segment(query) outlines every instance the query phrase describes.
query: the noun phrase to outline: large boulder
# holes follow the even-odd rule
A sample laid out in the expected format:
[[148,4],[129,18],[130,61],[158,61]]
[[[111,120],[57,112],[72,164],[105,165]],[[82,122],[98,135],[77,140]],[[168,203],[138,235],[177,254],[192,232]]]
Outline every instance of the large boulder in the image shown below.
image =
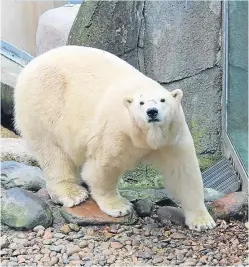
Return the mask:
[[17,187],[29,190],[36,191],[40,190],[41,188],[45,188],[46,186],[44,179],[42,170],[40,168],[13,161],[4,161],[6,162],[1,162],[1,186],[2,186],[7,189]]
[[19,138],[1,138],[0,147],[1,155],[0,159],[2,160],[0,161],[15,161],[24,163],[32,165],[38,165],[37,161],[33,155],[32,154],[27,144],[23,139]]
[[52,212],[48,204],[33,193],[20,188],[12,188],[7,190],[2,197],[1,202],[1,222],[6,225],[13,228],[20,230],[25,230],[32,229],[37,226],[40,225],[44,226],[45,228],[50,226],[53,222],[53,217]]
[[37,56],[41,54],[54,48],[66,45],[69,33],[71,28],[79,9],[80,5],[65,5],[65,6],[48,10],[40,16],[36,36],[36,54]]
[[138,49],[139,36],[143,17],[142,10],[143,12],[144,3],[140,1],[87,1],[82,4],[80,8],[69,35],[68,42],[69,45],[74,45],[89,46],[105,50],[123,58],[137,68],[139,64]]

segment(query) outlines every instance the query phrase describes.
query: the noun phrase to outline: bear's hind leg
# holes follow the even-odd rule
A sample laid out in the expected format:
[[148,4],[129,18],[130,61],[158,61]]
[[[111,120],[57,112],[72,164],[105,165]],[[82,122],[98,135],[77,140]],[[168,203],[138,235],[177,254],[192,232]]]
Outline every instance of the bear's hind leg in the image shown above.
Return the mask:
[[45,138],[46,142],[42,142],[40,139],[38,143],[33,141],[30,144],[34,151],[35,155],[39,162],[43,171],[45,178],[48,191],[50,195],[54,202],[60,203],[67,207],[71,207],[78,204],[82,202],[88,198],[88,190],[79,185],[78,180],[78,171],[76,165],[72,161],[59,146],[52,142],[49,137]]
[[197,231],[214,228],[216,225],[205,206],[204,201],[203,184],[198,162],[195,152],[192,146],[190,147],[174,147],[161,150],[153,153],[150,157],[162,172],[164,176],[165,186],[174,199],[180,202],[184,212],[186,225],[191,229],[197,230]]
[[118,191],[118,185],[120,173],[119,169],[109,166],[105,167],[101,167],[97,164],[95,160],[91,158],[89,158],[84,165],[82,172],[82,176],[83,180],[87,183],[90,189],[92,198],[96,201],[100,209],[107,214],[111,216],[116,217],[124,216],[131,212],[133,208],[132,204],[125,198],[120,195]]

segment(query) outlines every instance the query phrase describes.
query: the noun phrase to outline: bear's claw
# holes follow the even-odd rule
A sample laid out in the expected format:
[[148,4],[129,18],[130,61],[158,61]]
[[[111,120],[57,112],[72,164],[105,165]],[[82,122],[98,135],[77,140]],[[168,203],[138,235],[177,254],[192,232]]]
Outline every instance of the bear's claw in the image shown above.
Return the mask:
[[214,228],[216,225],[215,221],[213,219],[208,212],[209,211],[202,211],[202,212],[195,214],[193,214],[186,216],[186,225],[192,230],[201,231]]

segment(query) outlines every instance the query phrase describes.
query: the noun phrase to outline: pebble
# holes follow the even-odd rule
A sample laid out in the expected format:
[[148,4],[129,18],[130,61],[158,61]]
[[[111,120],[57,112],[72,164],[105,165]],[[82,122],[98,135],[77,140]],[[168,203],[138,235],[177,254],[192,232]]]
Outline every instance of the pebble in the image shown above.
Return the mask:
[[119,242],[111,242],[111,244],[110,244],[112,248],[117,249],[121,249],[124,245]]
[[84,248],[88,246],[88,242],[86,240],[82,240],[81,242],[80,240],[79,246],[80,248]]
[[51,260],[51,266],[52,266],[58,263],[59,262],[59,258],[57,257],[52,257]]
[[163,262],[164,258],[161,256],[155,256],[153,259],[152,263],[155,264],[157,264]]
[[71,232],[71,229],[68,224],[64,224],[60,229],[60,230],[63,234],[67,234]]
[[116,256],[115,255],[111,255],[108,257],[106,262],[109,264],[111,264],[115,262],[116,258]]
[[65,237],[65,235],[61,233],[54,233],[53,237],[54,236],[56,238],[57,238],[61,239]]
[[21,255],[19,255],[18,257],[17,255],[18,264],[24,263],[25,262],[25,258]]
[[54,236],[53,235],[50,230],[46,230],[44,234],[43,239],[48,240],[46,239],[50,239]]
[[41,225],[39,225],[33,228],[34,233],[35,232],[44,231],[45,229],[45,227]]
[[2,236],[0,240],[0,249],[7,248],[9,246],[9,242],[6,236]]
[[67,244],[66,252],[68,256],[71,256],[73,254],[81,251],[81,248],[77,245],[69,244],[68,246]]
[[50,248],[48,248],[52,251],[59,252],[62,250],[62,246],[50,246]]
[[40,230],[38,231],[36,236],[39,237],[43,237],[44,233],[44,230]]
[[69,226],[69,228],[74,231],[78,232],[80,230],[80,226],[79,226],[76,224],[71,223],[67,225]]
[[[63,226],[68,225],[63,222],[59,225],[46,229],[40,228],[27,232],[17,232],[11,229],[1,233],[3,239],[7,238],[9,245],[1,250],[1,256],[2,266],[49,266],[60,267],[64,266],[77,267],[84,266],[93,267],[108,266],[112,267],[119,266],[203,266],[249,266],[246,262],[248,254],[248,231],[246,230],[244,222],[226,222],[226,229],[223,222],[217,220],[217,227],[212,230],[199,233],[188,229],[179,225],[163,226],[157,223],[157,217],[154,222],[151,218],[145,217],[136,226],[122,226],[118,224],[107,226],[94,227],[92,226],[80,227],[78,232],[71,229],[68,233],[60,231]],[[106,238],[104,231],[110,231],[111,237]],[[40,231],[44,231],[43,236],[36,236]],[[84,234],[83,238],[75,238],[79,234]],[[72,242],[66,238],[71,237]],[[22,263],[18,263],[19,259]]]
[[178,233],[174,233],[170,235],[170,238],[175,239],[184,239],[185,237],[185,235]]

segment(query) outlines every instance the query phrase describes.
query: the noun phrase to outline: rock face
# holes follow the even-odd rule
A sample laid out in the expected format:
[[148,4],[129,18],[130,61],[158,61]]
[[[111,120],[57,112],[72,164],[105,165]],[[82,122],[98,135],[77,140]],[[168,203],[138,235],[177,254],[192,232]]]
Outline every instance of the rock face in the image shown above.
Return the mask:
[[36,159],[34,157],[29,150],[27,145],[23,139],[19,138],[1,138],[0,146],[1,156],[1,161],[10,161],[14,160],[14,161],[36,165],[37,163]]
[[38,27],[36,35],[36,54],[37,56],[41,54],[54,48],[66,45],[69,33],[75,18],[78,12],[80,5],[75,5],[71,6],[65,6],[49,10],[42,14],[39,19]]
[[134,66],[138,67],[138,45],[139,37],[142,21],[142,12],[144,3],[140,1],[86,1],[81,6],[69,35],[68,44],[73,45],[78,45],[89,46],[102,49],[108,51],[125,59]]
[[220,68],[216,67],[191,77],[165,85],[166,89],[172,90],[178,88],[182,88],[184,96],[183,97],[183,107],[188,125],[190,129],[195,145],[201,168],[204,169],[210,166],[220,155],[220,148],[221,142],[220,138],[221,132],[221,108],[220,104],[221,92],[221,76],[222,74]]
[[37,191],[42,188],[46,186],[45,182],[43,178],[43,174],[40,168],[13,161],[7,161],[5,162],[1,162],[1,185],[5,188],[7,189],[15,187],[21,187],[21,188],[33,191]]
[[88,200],[78,205],[71,208],[68,208],[63,206],[60,211],[62,216],[64,217],[66,221],[80,225],[93,225],[114,224],[124,224],[128,225],[130,224],[134,224],[137,220],[138,219],[135,213],[135,212],[123,217],[117,217],[119,218],[112,217],[108,215],[101,211],[96,202],[90,199],[88,199]]
[[216,64],[217,54],[219,47],[219,35],[221,19],[221,5],[219,1],[196,2],[174,1],[163,1],[159,2],[151,1],[147,1],[145,7],[145,12],[146,24],[144,38],[144,49],[146,72],[150,77],[162,83],[167,83],[195,75],[202,71],[212,67]]
[[40,225],[44,226],[45,228],[50,226],[52,224],[53,220],[52,212],[47,204],[33,193],[19,188],[13,188],[6,191],[1,200],[1,222],[6,225],[14,228],[20,230],[25,230],[32,229],[37,226]]

